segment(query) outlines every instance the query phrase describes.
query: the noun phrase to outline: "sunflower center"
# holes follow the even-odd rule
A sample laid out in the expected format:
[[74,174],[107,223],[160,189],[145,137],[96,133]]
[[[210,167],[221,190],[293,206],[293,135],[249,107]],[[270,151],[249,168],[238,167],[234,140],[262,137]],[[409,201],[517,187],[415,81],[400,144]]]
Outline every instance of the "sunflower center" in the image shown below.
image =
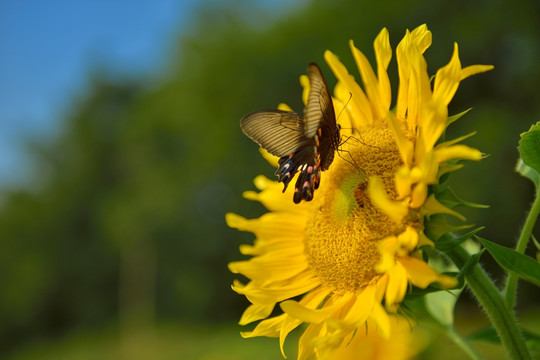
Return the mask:
[[382,179],[390,198],[396,198],[394,187],[394,175],[402,164],[400,155],[389,128],[379,125],[362,129],[362,139],[350,139],[330,168],[324,175],[314,200],[312,211],[309,217],[305,234],[305,249],[307,260],[311,267],[322,280],[336,291],[353,291],[370,283],[376,275],[375,266],[380,260],[378,245],[386,236],[399,234],[404,225],[396,224],[372,204],[367,194],[367,179],[375,174]]

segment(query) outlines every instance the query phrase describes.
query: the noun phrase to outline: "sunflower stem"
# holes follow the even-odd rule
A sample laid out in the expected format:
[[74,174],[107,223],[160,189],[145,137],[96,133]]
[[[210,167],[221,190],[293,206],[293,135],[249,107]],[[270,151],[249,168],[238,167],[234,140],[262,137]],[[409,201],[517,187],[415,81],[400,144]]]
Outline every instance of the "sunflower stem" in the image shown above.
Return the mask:
[[[487,315],[496,331],[507,354],[509,359],[524,360],[531,359],[516,318],[514,311],[506,306],[504,299],[502,294],[482,268],[477,264],[465,273],[465,278],[470,289]],[[462,246],[458,246],[448,253],[453,262],[460,268],[464,267],[470,255]]]
[[[540,212],[540,195],[537,190],[535,199],[527,216],[515,249],[519,254],[524,254],[534,226]],[[514,273],[510,272],[507,278],[505,290],[505,295],[506,303],[509,309],[513,308],[516,302],[518,276]]]

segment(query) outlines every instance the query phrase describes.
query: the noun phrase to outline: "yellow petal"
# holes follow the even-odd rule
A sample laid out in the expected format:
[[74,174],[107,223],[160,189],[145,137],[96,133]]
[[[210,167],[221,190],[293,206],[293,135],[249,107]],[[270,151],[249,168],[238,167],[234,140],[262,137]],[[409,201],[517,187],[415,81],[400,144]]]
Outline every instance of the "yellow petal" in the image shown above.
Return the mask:
[[337,121],[342,127],[341,134],[347,136],[351,136],[353,133],[353,129],[362,127],[363,123],[359,122],[355,122],[355,115],[354,110],[351,104],[351,94],[346,88],[343,83],[338,81],[334,90],[335,98],[333,98],[335,113],[337,117]]
[[396,252],[398,248],[398,241],[397,237],[393,236],[389,236],[381,241],[378,247],[379,251],[380,251],[381,257],[379,264],[376,265],[375,270],[380,273],[385,273],[395,265],[395,258]]
[[398,262],[393,268],[389,270],[388,275],[388,284],[385,297],[387,307],[392,307],[393,305],[402,301],[406,293],[408,285],[408,275],[406,270],[401,263]]
[[478,161],[482,159],[482,154],[479,150],[469,147],[465,145],[455,145],[448,147],[439,147],[434,150],[435,157],[437,162],[440,163],[446,162],[453,159],[461,159]]
[[432,101],[424,105],[421,118],[418,125],[419,128],[417,146],[415,153],[415,158],[417,162],[421,162],[426,153],[430,152],[446,128],[448,112],[446,105],[440,102]]
[[229,270],[234,273],[239,273],[245,276],[249,279],[258,279],[265,278],[269,281],[277,281],[289,279],[299,274],[307,269],[308,265],[306,261],[301,248],[299,253],[298,249],[289,248],[287,252],[282,251],[277,257],[275,252],[271,252],[254,257],[247,261],[239,261],[229,263]]
[[389,316],[380,303],[375,302],[370,315],[370,319],[374,320],[377,326],[377,328],[381,335],[382,336],[387,339],[391,336],[391,326]]
[[261,147],[260,149],[259,147],[259,151],[263,157],[268,163],[274,167],[278,168],[278,162],[279,158],[271,154],[267,151]]
[[404,200],[399,202],[394,201],[388,198],[384,185],[381,179],[375,176],[369,178],[368,185],[368,194],[371,200],[375,205],[395,222],[399,224],[408,213],[408,201]]
[[365,124],[370,124],[373,120],[370,104],[366,96],[360,87],[349,73],[346,68],[337,58],[334,54],[327,50],[324,54],[325,59],[335,75],[352,96],[350,103],[353,110],[352,112],[358,117],[358,123]]
[[409,274],[409,279],[413,285],[423,289],[430,285],[432,283],[437,282],[443,286],[450,288],[456,286],[458,282],[457,279],[444,275],[440,274],[423,261],[410,257],[404,257],[399,260]]
[[[400,247],[403,251],[408,253],[416,248],[418,243],[418,231],[411,226],[407,226],[404,232],[398,235],[397,239],[398,239]],[[400,252],[399,255],[403,255],[406,253]]]
[[349,44],[363,81],[365,90],[370,102],[372,112],[375,120],[380,119],[384,119],[387,109],[384,108],[381,102],[379,87],[378,81],[372,68],[364,54],[355,47],[353,41],[350,39]]
[[240,325],[245,325],[255,321],[267,318],[270,315],[274,308],[275,304],[252,304],[245,310],[239,322]]
[[421,181],[429,185],[437,183],[437,176],[439,168],[440,162],[438,160],[434,151],[429,151],[431,152],[426,153],[420,163],[418,167]]
[[406,54],[406,49],[410,43],[410,32],[407,30],[405,35],[398,45],[396,49],[396,56],[398,65],[399,83],[396,107],[396,117],[399,119],[405,119],[408,106],[408,100],[410,72],[410,66]]
[[412,161],[414,152],[414,145],[410,140],[406,138],[401,128],[400,121],[389,111],[386,115],[386,119],[391,129],[398,148],[403,161],[406,166],[409,167],[412,165]]
[[297,360],[311,360],[316,359],[316,356],[313,344],[315,338],[318,336],[325,324],[323,323],[313,324],[312,322],[306,329],[302,335],[299,340],[298,351],[298,355]]
[[[284,216],[280,213],[269,212],[256,219],[247,219],[236,214],[230,213],[226,213],[226,221],[228,226],[239,230],[253,232],[258,238],[269,239],[267,238],[277,239],[285,237],[289,238],[295,236],[302,239],[305,228],[305,221],[300,217],[292,215],[290,216]],[[283,229],[287,229],[287,231],[283,231]]]
[[284,103],[280,103],[277,108],[279,110],[292,112],[293,110],[288,105]]
[[321,281],[310,272],[305,272],[283,281],[278,281],[271,283],[265,283],[259,284],[253,280],[246,285],[244,285],[235,279],[232,286],[233,291],[246,296],[251,303],[266,304],[274,303],[300,295],[312,290],[319,286]]
[[375,40],[374,47],[377,64],[377,74],[379,85],[379,90],[382,108],[386,111],[390,108],[391,100],[391,89],[390,82],[387,71],[392,55],[392,51],[389,40],[389,34],[387,29],[383,28]]
[[302,98],[304,105],[307,105],[308,97],[309,99],[310,84],[309,79],[307,75],[301,75],[300,78],[300,83],[303,89]]
[[461,80],[463,80],[470,76],[480,73],[492,70],[495,67],[491,65],[473,65],[462,69],[461,76]]
[[433,97],[435,101],[440,102],[446,106],[449,104],[458,88],[462,76],[457,43],[454,43],[454,51],[450,62],[445,66],[437,71],[434,84]]
[[423,112],[426,106],[431,100],[432,96],[431,91],[431,87],[429,77],[427,71],[427,63],[417,47],[412,44],[406,50],[406,54],[410,68],[410,73],[408,93],[408,107],[406,120],[411,133],[414,133],[416,126],[425,116]]
[[423,24],[415,28],[411,33],[411,37],[412,41],[417,47],[419,51],[423,54],[432,43],[432,33],[428,29],[427,24]]
[[349,292],[342,295],[335,294],[331,297],[335,300],[333,304],[329,305],[326,303],[319,309],[310,309],[298,302],[293,300],[283,301],[280,305],[283,311],[287,313],[293,317],[309,323],[319,323],[324,321],[333,313],[338,310],[348,302],[352,298],[353,294]]
[[270,180],[264,176],[260,175],[255,178],[254,183],[256,187],[262,191],[258,192],[252,191],[245,191],[243,194],[244,198],[251,200],[258,201],[270,211],[279,212],[289,212],[302,217],[306,216],[308,213],[308,209],[309,205],[307,203],[303,202],[299,204],[293,205],[291,196],[287,193],[280,195],[283,185],[275,181]]
[[286,316],[286,314],[282,314],[282,315],[265,320],[261,321],[252,332],[241,332],[241,336],[245,338],[257,337],[258,336],[275,337],[279,336],[279,330],[281,327]]
[[[307,294],[300,300],[300,304],[308,308],[317,309],[323,301],[324,301],[331,291],[328,287],[320,287],[312,291]],[[302,320],[294,318],[288,315],[284,324],[280,331],[280,348],[283,356],[286,358],[283,347],[285,340],[287,336],[291,331],[302,323]]]
[[422,182],[420,182],[416,184],[416,185],[413,189],[411,195],[411,200],[409,206],[414,209],[420,208],[425,202],[427,197],[428,192],[428,188],[426,183]]
[[354,299],[352,305],[343,318],[343,321],[339,321],[338,323],[340,326],[344,326],[349,329],[355,329],[364,324],[371,312],[376,303],[376,286],[372,285],[368,285],[363,289],[359,291]]

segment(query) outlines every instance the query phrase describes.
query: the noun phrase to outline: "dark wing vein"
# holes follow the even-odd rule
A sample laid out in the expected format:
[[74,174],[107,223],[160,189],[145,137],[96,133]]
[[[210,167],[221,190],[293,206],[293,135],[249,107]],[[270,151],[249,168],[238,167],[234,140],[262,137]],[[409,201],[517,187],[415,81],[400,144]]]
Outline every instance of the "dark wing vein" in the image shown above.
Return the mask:
[[308,140],[304,134],[304,122],[302,116],[296,113],[278,110],[260,110],[247,115],[241,119],[241,127],[244,133],[253,140],[270,153],[276,156],[281,157],[286,156],[296,151],[305,144]]
[[335,128],[336,124],[335,116],[330,92],[319,67],[315,63],[311,63],[308,67],[308,75],[310,82],[310,90],[307,103],[304,114],[305,122],[305,133],[306,137],[310,138],[314,136],[320,126],[322,121],[325,121],[327,126],[331,128]]

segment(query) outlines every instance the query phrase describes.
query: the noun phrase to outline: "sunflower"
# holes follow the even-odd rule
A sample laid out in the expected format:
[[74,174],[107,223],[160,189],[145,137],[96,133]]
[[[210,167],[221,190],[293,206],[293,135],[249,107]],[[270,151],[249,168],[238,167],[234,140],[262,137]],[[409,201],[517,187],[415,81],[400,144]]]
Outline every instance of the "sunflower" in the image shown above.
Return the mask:
[[[438,184],[441,175],[459,169],[456,160],[481,160],[481,151],[457,143],[466,137],[444,142],[440,139],[448,125],[458,117],[448,117],[448,105],[462,80],[474,74],[490,70],[491,66],[480,65],[461,67],[456,43],[450,62],[436,72],[432,86],[423,54],[431,43],[431,32],[424,25],[407,32],[395,51],[400,79],[395,108],[391,110],[391,88],[387,71],[392,55],[387,29],[383,29],[374,41],[377,73],[373,70],[365,56],[350,41],[350,47],[364,84],[364,91],[332,52],[326,50],[324,57],[338,80],[332,99],[341,124],[343,144],[332,166],[324,174],[313,201],[293,205],[292,190],[281,193],[281,185],[262,176],[255,177],[255,185],[260,192],[247,191],[243,196],[260,202],[270,211],[257,219],[249,219],[230,213],[226,215],[227,224],[233,228],[254,233],[256,237],[254,244],[240,246],[241,254],[253,256],[248,260],[229,263],[229,270],[249,278],[247,285],[235,280],[232,289],[252,302],[239,321],[242,325],[261,320],[252,332],[241,333],[245,337],[263,336],[278,337],[283,354],[283,344],[288,334],[303,323],[308,324],[299,340],[298,359],[327,358],[369,323],[385,338],[391,335],[390,313],[395,313],[411,287],[425,288],[434,282],[447,289],[457,285],[456,279],[439,273],[423,260],[421,247],[434,245],[424,233],[429,216],[442,213],[464,218],[437,200],[430,188]],[[303,100],[307,101],[309,81],[305,75],[299,79],[304,89]],[[273,316],[276,303],[282,309],[282,314]],[[264,156],[274,165],[277,159],[263,152]]]

